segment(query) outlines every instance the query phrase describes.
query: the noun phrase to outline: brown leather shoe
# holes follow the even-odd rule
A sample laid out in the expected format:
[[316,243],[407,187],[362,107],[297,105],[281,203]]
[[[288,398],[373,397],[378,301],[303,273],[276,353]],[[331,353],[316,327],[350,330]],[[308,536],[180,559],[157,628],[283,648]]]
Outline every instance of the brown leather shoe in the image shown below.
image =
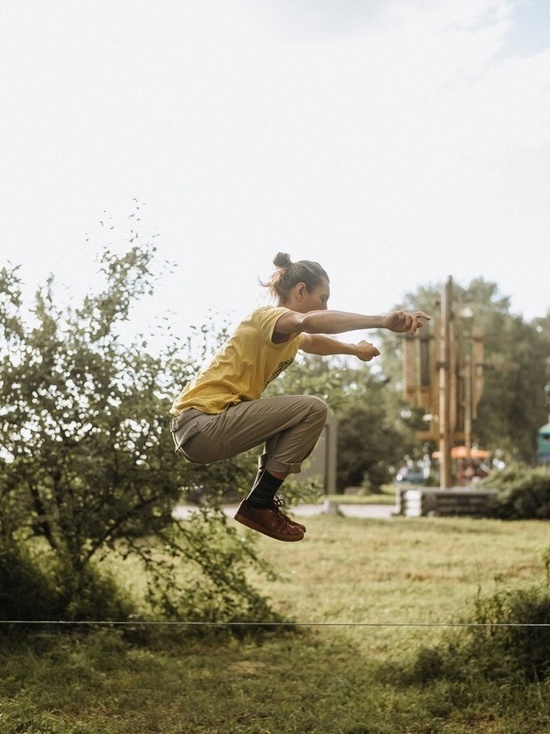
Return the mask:
[[234,519],[250,528],[275,539],[287,542],[303,540],[304,532],[288,518],[285,514],[280,511],[278,502],[274,501],[270,507],[266,509],[258,509],[253,507],[248,500],[244,499],[240,504]]
[[[302,524],[299,523],[291,518],[287,516],[287,518],[290,524],[295,526],[301,529],[304,534],[306,533],[306,527]],[[285,499],[277,495],[274,499],[275,504],[279,507],[279,509],[285,505]]]

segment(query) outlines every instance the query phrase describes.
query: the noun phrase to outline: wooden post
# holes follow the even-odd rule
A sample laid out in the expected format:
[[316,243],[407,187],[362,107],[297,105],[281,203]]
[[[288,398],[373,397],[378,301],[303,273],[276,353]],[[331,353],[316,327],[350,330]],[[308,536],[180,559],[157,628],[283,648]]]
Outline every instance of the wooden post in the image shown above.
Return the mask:
[[465,440],[465,444],[468,454],[468,458],[470,457],[470,453],[472,446],[472,416],[473,412],[472,377],[472,364],[470,354],[466,354],[464,359],[465,393],[464,431]]
[[450,404],[451,382],[451,366],[454,361],[452,357],[453,346],[451,342],[450,327],[452,316],[452,280],[450,276],[442,290],[438,364],[439,378],[439,442],[440,464],[440,484],[442,489],[449,489],[452,484],[451,457],[451,417]]
[[336,493],[336,481],[337,453],[336,449],[337,443],[337,417],[331,412],[327,419],[324,430],[325,438],[324,476],[325,498],[323,506],[323,514],[339,514],[339,503],[329,498]]

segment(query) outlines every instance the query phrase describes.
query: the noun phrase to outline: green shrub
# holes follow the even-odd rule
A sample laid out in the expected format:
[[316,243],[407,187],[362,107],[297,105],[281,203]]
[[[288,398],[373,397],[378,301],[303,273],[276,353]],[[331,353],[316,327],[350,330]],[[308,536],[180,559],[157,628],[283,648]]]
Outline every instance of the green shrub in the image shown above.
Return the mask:
[[513,464],[502,470],[492,472],[479,486],[498,490],[493,512],[494,516],[503,519],[550,519],[550,471],[546,467],[531,468],[522,464]]
[[[270,623],[281,620],[279,615],[271,610],[269,600],[251,585],[247,575],[252,564],[271,580],[279,578],[273,568],[255,554],[255,537],[245,536],[229,523],[226,515],[215,502],[211,505],[205,500],[193,515],[163,532],[160,538],[163,544],[161,558],[153,558],[146,547],[133,546],[132,551],[140,554],[147,583],[146,599],[153,613],[164,619],[197,623],[232,624],[238,622],[252,622]],[[185,574],[181,568],[181,559],[185,559]]]
[[[3,623],[8,620],[26,621],[39,618],[49,620],[59,617],[62,607],[62,603],[59,593],[51,576],[40,569],[28,553],[24,547],[12,547],[8,546],[0,548],[0,619]],[[7,630],[6,626],[0,624],[0,630]]]
[[[79,306],[56,306],[53,276],[38,290],[33,303],[25,307],[18,267],[0,267],[0,401],[5,408],[0,413],[0,619],[125,619],[132,605],[105,571],[99,571],[100,562],[116,552],[139,562],[150,580],[149,613],[226,620],[248,613],[269,616],[268,604],[247,579],[249,568],[264,569],[252,542],[242,543],[242,534],[229,533],[222,511],[210,513],[202,524],[173,520],[173,509],[181,500],[180,487],[202,486],[214,509],[230,487],[233,499],[240,497],[253,480],[256,469],[252,453],[205,466],[183,461],[174,451],[169,412],[174,393],[193,376],[216,342],[222,343],[227,333],[210,323],[198,329],[191,327],[187,338],[165,331],[165,345],[155,354],[144,335],[122,338],[133,302],[152,290],[155,277],[152,270],[155,248],[151,243],[132,247],[119,256],[105,250],[101,259],[102,289],[86,295]],[[44,552],[35,560],[28,555],[39,547]]]
[[[96,564],[87,565],[81,575],[75,576],[70,569],[60,568],[58,564],[42,556],[40,562],[23,546],[15,548],[3,548],[0,554],[0,620],[17,622],[99,620],[119,621],[125,620],[135,611],[133,603],[124,593],[113,578],[100,570]],[[0,630],[7,630],[10,625],[0,625]]]
[[72,569],[58,571],[55,575],[59,584],[59,593],[63,602],[62,614],[64,619],[80,621],[125,621],[134,615],[136,611],[134,600],[120,586],[114,576],[101,569],[99,563],[93,563],[86,566],[78,576],[72,575]]
[[[500,590],[488,597],[478,596],[471,618],[461,622],[460,631],[450,632],[441,645],[433,648],[421,648],[416,654],[412,666],[404,675],[405,682],[422,685],[438,680],[461,681],[468,680],[541,682],[550,680],[550,584],[525,588]],[[550,546],[542,553],[547,575],[550,562]]]
[[532,587],[513,591],[502,591],[485,600],[481,599],[477,600],[474,621],[481,626],[470,628],[470,638],[465,651],[471,656],[475,656],[481,668],[487,677],[496,677],[509,674],[517,674],[530,681],[550,678],[550,592],[548,588]]

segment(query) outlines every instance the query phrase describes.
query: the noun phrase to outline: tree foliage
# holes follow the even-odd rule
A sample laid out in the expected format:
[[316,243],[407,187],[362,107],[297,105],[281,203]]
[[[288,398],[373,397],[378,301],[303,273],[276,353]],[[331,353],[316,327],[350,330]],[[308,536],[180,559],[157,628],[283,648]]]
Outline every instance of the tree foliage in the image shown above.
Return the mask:
[[[484,345],[484,387],[474,426],[475,439],[485,448],[498,451],[511,459],[532,462],[535,456],[537,429],[546,422],[550,406],[550,314],[527,323],[521,316],[510,313],[510,298],[500,294],[497,284],[477,277],[466,287],[453,283],[453,310],[456,315],[465,306],[471,310],[473,317],[464,322],[465,333],[473,325],[482,329]],[[423,309],[434,316],[438,314],[441,289],[439,285],[420,287],[416,292],[407,294],[398,308]],[[401,373],[401,349],[383,349],[383,370],[398,381]],[[381,339],[385,343],[394,336],[381,334]]]
[[347,487],[361,487],[365,490],[376,492],[383,485],[391,482],[402,457],[412,449],[412,435],[404,423],[393,399],[395,395],[386,381],[370,377],[359,391],[350,397],[339,412],[337,488],[341,492]]
[[[205,468],[191,466],[175,454],[169,428],[169,407],[174,394],[195,370],[205,348],[197,346],[209,328],[191,333],[186,344],[169,343],[160,355],[153,356],[143,335],[125,341],[120,335],[134,299],[152,293],[154,248],[133,246],[120,256],[105,252],[100,263],[105,285],[98,293],[87,295],[79,306],[57,307],[52,278],[37,292],[30,312],[24,308],[19,269],[4,267],[0,272],[0,384],[2,445],[0,455],[0,564],[4,569],[15,562],[29,568],[28,558],[55,576],[63,613],[77,617],[97,610],[85,612],[82,600],[93,582],[99,590],[98,563],[109,549],[138,558],[149,572],[149,596],[168,613],[205,616],[212,613],[214,594],[204,590],[215,585],[219,591],[215,607],[219,618],[251,613],[269,615],[267,606],[247,583],[245,569],[251,562],[261,565],[252,543],[243,544],[214,499],[246,466],[249,476],[253,471],[246,457],[222,463],[207,475],[212,502],[193,521],[177,522],[172,515],[182,487],[205,483]],[[18,591],[9,574],[0,572],[0,596],[4,598],[3,615]],[[182,563],[189,570],[181,575]]]

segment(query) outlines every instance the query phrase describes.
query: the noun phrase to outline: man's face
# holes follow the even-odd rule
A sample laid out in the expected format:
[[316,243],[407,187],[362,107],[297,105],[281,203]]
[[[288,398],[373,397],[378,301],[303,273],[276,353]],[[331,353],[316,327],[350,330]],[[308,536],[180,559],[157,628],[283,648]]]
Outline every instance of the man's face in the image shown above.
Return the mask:
[[326,310],[329,298],[330,298],[330,288],[329,284],[325,279],[321,284],[311,291],[305,291],[300,308],[301,313],[306,313],[310,311],[319,310]]

